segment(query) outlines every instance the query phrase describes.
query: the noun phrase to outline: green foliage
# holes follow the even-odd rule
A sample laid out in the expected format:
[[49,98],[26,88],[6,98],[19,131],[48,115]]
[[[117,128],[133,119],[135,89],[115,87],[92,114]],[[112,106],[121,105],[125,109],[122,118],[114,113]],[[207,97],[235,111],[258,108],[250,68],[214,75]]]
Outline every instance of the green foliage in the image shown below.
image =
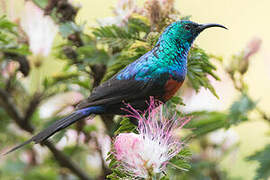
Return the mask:
[[134,35],[129,33],[127,29],[124,29],[119,27],[115,25],[111,25],[113,26],[107,26],[94,29],[93,34],[98,38],[100,38],[100,41],[105,44],[107,44],[111,47],[113,48],[116,47],[124,48],[126,46],[131,44],[135,39],[136,41],[138,37]]
[[76,49],[76,51],[78,55],[77,62],[84,62],[82,63],[88,65],[99,64],[106,64],[109,59],[109,57],[105,50],[101,49],[97,49],[95,46],[91,45],[85,45],[80,47]]
[[227,123],[227,120],[228,116],[226,113],[218,112],[212,112],[203,111],[199,112],[194,112],[188,115],[192,116],[192,120],[186,125],[185,124],[185,128],[193,130],[191,136],[199,137],[208,133],[224,127]]
[[241,122],[248,120],[248,116],[247,118],[248,112],[249,112],[255,108],[256,104],[250,97],[243,93],[239,100],[233,103],[230,109],[229,118],[229,125],[235,124],[239,124]]
[[[204,160],[199,160],[191,163],[191,170],[181,175],[181,180],[211,180],[216,178],[218,179],[225,180],[229,179],[226,172],[219,169],[215,162],[207,161],[206,159]],[[177,176],[175,179],[177,180]]]
[[109,167],[112,171],[113,172],[106,177],[112,180],[127,179],[131,179],[131,176],[128,174],[120,170],[122,169],[122,168],[120,164],[117,160],[114,154],[114,151],[113,146],[111,152],[108,153],[108,156],[106,160],[107,161],[111,162],[109,163]]
[[100,27],[93,30],[93,33],[101,43],[106,44],[111,48],[123,49],[127,46],[131,45],[135,40],[144,41],[143,36],[147,33],[149,33],[150,29],[149,25],[142,19],[136,18],[131,18],[125,26],[121,27],[115,25],[107,26]]
[[[2,16],[0,19],[1,35],[1,39],[0,39],[3,43],[7,43],[9,39],[7,39],[12,37],[10,37],[11,35],[12,34],[16,34],[14,35],[18,34],[16,32],[16,24],[13,23],[8,20],[7,20],[5,16]],[[9,34],[10,32],[11,34]]]
[[82,26],[79,26],[73,22],[66,22],[62,24],[61,24],[59,28],[59,30],[61,34],[64,38],[68,38],[71,35],[78,32],[82,32],[83,28]]
[[129,118],[125,117],[124,117],[122,118],[121,118],[120,122],[120,126],[118,128],[114,133],[116,135],[121,134],[119,133],[123,133],[136,132],[137,126],[133,124]]
[[0,17],[0,48],[1,52],[12,53],[16,53],[22,55],[29,55],[30,53],[27,46],[24,44],[19,44],[18,41],[18,30],[16,24],[13,23],[8,20],[7,20],[5,16],[1,16],[3,17]]
[[34,3],[41,8],[43,8],[43,9],[47,6],[48,2],[48,0],[33,0]]
[[209,89],[212,93],[214,96],[218,97],[212,85],[211,85],[207,76],[211,76],[217,80],[219,80],[218,76],[213,72],[216,68],[210,61],[210,57],[203,49],[196,47],[195,47],[191,49],[191,50],[188,57],[188,70],[187,75],[189,82],[196,91],[197,93],[201,87],[203,87]]
[[189,160],[191,159],[191,155],[192,155],[191,151],[187,148],[183,148],[178,154],[179,155],[177,155],[170,160],[169,164],[168,164],[171,169],[168,171],[172,170],[170,171],[179,171],[179,169],[181,173],[184,171],[188,171],[191,167]]
[[247,158],[248,161],[257,161],[259,163],[259,167],[257,168],[256,173],[255,180],[265,180],[269,179],[270,175],[270,156],[270,144],[266,145],[264,149],[260,151],[255,152],[254,154],[248,157]]
[[181,106],[185,106],[185,105],[182,98],[178,96],[173,96],[170,100],[165,103],[167,104],[164,104],[171,115],[175,115],[176,112],[176,115],[180,117],[185,116],[186,116],[186,115],[182,113],[179,109],[179,105],[181,108]]

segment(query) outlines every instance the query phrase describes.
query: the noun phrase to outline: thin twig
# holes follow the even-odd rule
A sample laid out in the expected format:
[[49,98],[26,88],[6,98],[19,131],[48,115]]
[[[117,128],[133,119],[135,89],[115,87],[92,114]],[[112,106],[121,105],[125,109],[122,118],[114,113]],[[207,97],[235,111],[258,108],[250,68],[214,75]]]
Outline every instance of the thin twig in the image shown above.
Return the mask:
[[[243,77],[241,74],[240,80],[239,80],[241,84],[240,88],[239,86],[238,86],[236,81],[237,81],[233,75],[229,73],[230,75],[230,77],[233,82],[234,88],[237,90],[242,93],[244,92],[244,88],[243,88],[244,86],[244,82]],[[270,117],[262,110],[257,106],[255,108],[262,118],[263,119],[267,121],[268,122],[270,122]]]
[[256,105],[256,109],[263,119],[269,122],[270,122],[270,117],[263,111],[258,107]]
[[18,126],[28,132],[33,133],[34,129],[31,125],[27,124],[24,124],[23,121],[24,117],[22,112],[20,111],[19,110],[15,104],[14,100],[13,99],[9,93],[2,89],[0,89],[0,104],[5,110],[10,117],[15,121]]
[[40,103],[41,103],[43,94],[41,93],[35,93],[32,98],[27,108],[26,109],[26,110],[23,121],[24,123],[28,123],[28,122],[31,118],[36,109]]

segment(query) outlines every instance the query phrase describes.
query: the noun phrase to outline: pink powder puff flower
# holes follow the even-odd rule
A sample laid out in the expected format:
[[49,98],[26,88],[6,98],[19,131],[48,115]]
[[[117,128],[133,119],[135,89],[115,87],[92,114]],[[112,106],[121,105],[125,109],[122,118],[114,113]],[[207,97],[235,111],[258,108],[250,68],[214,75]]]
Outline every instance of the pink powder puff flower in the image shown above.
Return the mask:
[[248,60],[250,56],[251,56],[258,52],[261,46],[262,40],[260,38],[256,37],[254,37],[247,45],[244,51],[244,55],[243,58],[244,60]]
[[250,57],[257,53],[259,50],[261,46],[262,40],[259,38],[256,37],[252,39],[247,45],[244,51],[242,56],[242,60],[240,61],[239,66],[237,65],[238,69],[239,67],[239,71],[242,75],[243,74],[247,71],[249,65],[249,61]]
[[30,1],[26,1],[28,2],[25,2],[24,8],[21,19],[20,24],[23,30],[26,34],[29,39],[30,50],[31,50],[34,55],[37,55],[48,56],[51,50],[52,45],[56,34],[58,30],[58,28],[53,21],[49,16],[45,16],[43,11],[32,2]]
[[131,133],[122,133],[117,136],[114,142],[115,156],[122,166],[124,171],[135,177],[143,178],[147,178],[154,174],[162,172],[165,168],[169,160],[178,154],[183,144],[177,136],[176,137],[175,130],[178,128],[182,128],[188,121],[189,123],[190,118],[182,118],[178,119],[175,115],[169,119],[165,116],[166,112],[160,104],[155,102],[151,100],[148,110],[142,115],[137,111],[129,105],[128,106],[130,115],[127,116],[135,118],[139,121],[138,130],[139,134]]

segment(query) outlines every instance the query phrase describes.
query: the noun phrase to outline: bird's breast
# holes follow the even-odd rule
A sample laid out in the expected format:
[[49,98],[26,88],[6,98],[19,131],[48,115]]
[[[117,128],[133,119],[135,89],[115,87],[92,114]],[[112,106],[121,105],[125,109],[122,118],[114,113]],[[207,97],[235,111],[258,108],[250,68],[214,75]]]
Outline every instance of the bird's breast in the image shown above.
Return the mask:
[[172,79],[170,79],[166,82],[165,87],[165,93],[163,97],[163,98],[165,101],[169,100],[173,95],[174,97],[174,95],[181,86],[183,83],[183,81],[180,81],[180,82],[176,80]]

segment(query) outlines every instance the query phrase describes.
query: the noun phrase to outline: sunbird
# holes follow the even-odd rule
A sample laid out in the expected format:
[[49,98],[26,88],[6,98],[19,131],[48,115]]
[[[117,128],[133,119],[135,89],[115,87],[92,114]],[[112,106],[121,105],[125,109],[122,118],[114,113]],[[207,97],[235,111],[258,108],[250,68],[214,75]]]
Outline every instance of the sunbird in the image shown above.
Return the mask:
[[227,29],[225,26],[218,24],[200,24],[190,21],[176,21],[168,26],[160,36],[155,46],[148,52],[127,66],[111,78],[94,89],[90,96],[86,99],[79,103],[74,112],[66,117],[56,121],[48,127],[37,134],[30,139],[6,152],[5,155],[31,142],[39,143],[48,138],[57,132],[69,126],[75,122],[91,115],[106,114],[113,114],[122,115],[126,113],[124,109],[127,103],[136,109],[142,112],[147,109],[149,99],[151,97],[165,103],[167,101],[174,95],[184,82],[187,71],[187,57],[193,42],[199,34],[207,28],[216,27]]

